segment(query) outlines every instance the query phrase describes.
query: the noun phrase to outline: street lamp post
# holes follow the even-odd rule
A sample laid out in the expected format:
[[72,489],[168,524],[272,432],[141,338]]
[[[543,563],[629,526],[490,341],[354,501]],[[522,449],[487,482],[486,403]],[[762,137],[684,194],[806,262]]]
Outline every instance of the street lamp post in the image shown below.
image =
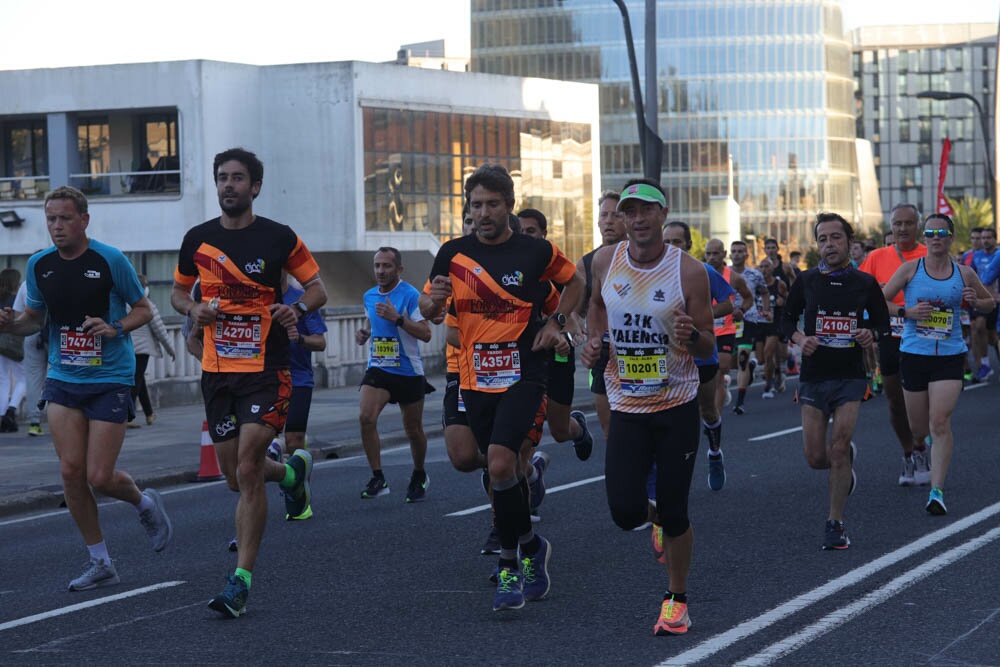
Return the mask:
[[628,11],[624,0],[614,0],[622,16],[629,62],[638,129],[640,150],[642,157],[645,177],[660,182],[661,173],[663,141],[658,135],[655,121],[657,91],[656,87],[655,46],[655,20],[651,22],[651,17],[655,18],[655,0],[646,0],[646,68],[652,71],[652,75],[647,71],[647,84],[646,97],[652,106],[653,122],[651,126],[644,110],[642,91],[639,80],[636,57]]
[[985,113],[979,100],[969,93],[929,90],[917,93],[915,97],[919,99],[927,99],[939,101],[947,101],[959,99],[966,99],[973,103],[977,111],[981,124],[984,142],[984,148],[986,155],[985,161],[989,185],[989,193],[993,219],[993,229],[997,229],[997,210],[996,187],[990,149],[990,142]]

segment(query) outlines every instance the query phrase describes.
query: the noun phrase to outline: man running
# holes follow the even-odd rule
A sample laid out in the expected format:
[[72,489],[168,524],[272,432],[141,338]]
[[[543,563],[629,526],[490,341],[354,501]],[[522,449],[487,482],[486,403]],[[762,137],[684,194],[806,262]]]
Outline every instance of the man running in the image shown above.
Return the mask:
[[716,318],[714,324],[721,381],[717,383],[716,408],[719,413],[732,399],[728,388],[729,382],[729,374],[733,366],[733,355],[736,350],[736,337],[737,325],[742,326],[744,312],[753,308],[754,298],[743,277],[731,269],[726,263],[726,251],[723,242],[718,239],[710,239],[705,247],[705,262],[722,275],[740,297],[739,304],[734,301],[732,313],[722,318]]
[[[515,203],[513,181],[504,167],[487,163],[479,167],[465,182],[465,193],[478,233],[446,242],[440,248],[431,271],[432,318],[443,311],[450,296],[459,338],[460,386],[468,418],[481,452],[486,454],[501,549],[493,611],[521,608],[528,601],[543,599],[550,589],[548,563],[552,550],[549,541],[535,534],[531,523],[528,486],[521,457],[530,451],[524,444],[544,395],[547,359],[552,348],[565,355],[571,347],[558,321],[578,308],[585,284],[570,260],[547,241],[513,233],[509,219]],[[564,285],[557,310],[545,320],[541,315],[552,281]]]
[[[171,298],[173,307],[203,329],[202,377],[201,384],[210,434],[229,487],[240,494],[236,512],[238,563],[223,592],[208,602],[211,609],[235,618],[244,613],[267,513],[265,482],[278,482],[285,494],[286,519],[302,519],[312,514],[310,499],[311,454],[305,449],[296,450],[284,465],[266,457],[268,446],[285,425],[292,387],[289,366],[289,336],[301,317],[320,308],[328,299],[317,265],[307,247],[291,228],[254,213],[252,206],[262,187],[263,165],[254,153],[235,147],[215,155],[212,169],[222,215],[188,230],[181,245]],[[305,290],[299,301],[290,306],[282,303],[281,278],[284,270],[298,280]],[[200,279],[202,301],[194,302],[190,291]]]
[[584,364],[592,368],[601,356],[602,332],[609,331],[612,339],[611,357],[605,375],[612,413],[606,460],[606,490],[613,521],[621,528],[632,531],[648,521],[647,476],[656,463],[657,523],[663,527],[668,585],[654,629],[655,635],[685,634],[692,623],[688,612],[687,581],[692,557],[693,533],[688,515],[688,497],[699,441],[699,415],[696,401],[699,377],[694,358],[710,356],[715,347],[708,278],[704,264],[663,241],[662,227],[668,212],[664,192],[654,181],[643,179],[628,182],[617,207],[624,213],[629,240],[600,250],[593,259],[594,287],[588,314],[589,339],[582,353]]
[[[898,479],[899,486],[924,485],[929,484],[931,479],[930,462],[923,440],[916,442],[910,427],[899,373],[900,343],[902,334],[904,301],[901,293],[895,296],[889,307],[891,335],[882,337],[878,340],[879,364],[883,381],[883,389],[887,399],[891,425],[903,450],[902,469]],[[926,256],[927,247],[916,242],[920,216],[915,204],[902,203],[894,206],[891,212],[892,239],[887,247],[873,250],[858,269],[873,276],[880,286],[884,287],[903,263]]]
[[29,336],[39,331],[48,316],[48,371],[42,398],[48,404],[47,417],[59,462],[66,504],[90,554],[85,571],[69,583],[70,592],[117,584],[120,580],[102,533],[94,492],[132,504],[156,552],[164,550],[172,536],[172,525],[156,490],[140,491],[129,474],[115,467],[124,440],[126,420],[134,416],[129,390],[134,381],[135,358],[129,333],[150,321],[152,312],[134,268],[119,250],[88,237],[88,202],[83,192],[63,185],[47,193],[43,209],[53,246],[31,256],[27,265],[27,297],[24,309],[15,320],[13,308],[0,309],[0,331]]
[[751,357],[757,337],[757,327],[765,325],[772,316],[770,308],[770,293],[760,272],[745,265],[748,255],[746,243],[738,240],[731,243],[730,254],[732,265],[731,270],[743,278],[749,290],[754,295],[754,307],[743,313],[742,330],[738,321],[736,326],[737,366],[737,383],[738,387],[737,400],[733,412],[739,416],[745,413],[744,403],[747,390],[753,379],[756,363]]
[[[849,249],[854,230],[843,217],[834,213],[822,213],[815,218],[814,235],[821,258],[819,267],[803,272],[792,285],[781,323],[784,333],[803,350],[798,397],[802,418],[805,455],[810,468],[829,470],[829,510],[822,547],[825,551],[847,549],[850,543],[844,527],[843,516],[847,498],[856,486],[853,469],[854,447],[852,440],[860,405],[867,388],[862,348],[871,347],[880,335],[888,333],[888,310],[876,281],[868,274],[855,270],[850,263]],[[832,415],[833,423],[829,440],[826,427]],[[804,314],[804,329],[799,327],[800,316]],[[866,309],[870,318],[863,319]]]
[[[598,226],[602,239],[602,247],[615,245],[626,239],[626,234],[623,215],[616,210],[621,194],[616,191],[610,190],[602,193],[599,200],[599,211]],[[605,331],[601,355],[594,367],[590,369],[591,392],[594,396],[595,410],[604,435],[607,440],[610,417],[610,411],[604,378],[604,373],[610,353],[610,340]],[[593,283],[592,264],[594,255],[599,251],[600,247],[583,256],[577,263],[577,269],[585,278],[586,287],[584,299],[579,314],[586,319]]]
[[362,443],[372,474],[360,498],[369,499],[391,492],[381,466],[381,448],[377,425],[380,414],[388,402],[399,403],[404,428],[409,439],[413,467],[404,502],[410,503],[424,500],[429,482],[424,466],[428,441],[422,427],[424,399],[426,383],[418,341],[428,342],[431,337],[430,327],[418,308],[418,290],[400,278],[403,268],[401,253],[393,247],[380,247],[374,255],[374,272],[377,285],[365,292],[363,299],[370,326],[358,330],[355,335],[356,344],[363,345],[370,340],[368,367],[360,387],[360,418]]
[[[998,313],[996,308],[986,312],[971,308],[969,313],[971,320],[971,339],[974,361],[978,363],[978,368],[973,378],[976,383],[988,380],[994,374],[989,359],[988,349],[997,349],[998,335],[997,329]],[[991,227],[982,227],[981,232],[982,248],[973,252],[971,267],[981,276],[997,254],[997,242],[996,231]],[[996,281],[984,284],[996,300],[997,290]]]

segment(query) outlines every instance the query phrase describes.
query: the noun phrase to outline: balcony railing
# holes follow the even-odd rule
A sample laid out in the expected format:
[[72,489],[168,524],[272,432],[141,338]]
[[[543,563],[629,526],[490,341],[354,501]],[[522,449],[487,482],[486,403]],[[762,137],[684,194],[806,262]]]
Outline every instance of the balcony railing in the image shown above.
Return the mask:
[[131,171],[96,173],[78,173],[70,174],[70,184],[88,195],[120,196],[138,194],[180,193],[181,170],[177,169],[155,169],[151,171]]

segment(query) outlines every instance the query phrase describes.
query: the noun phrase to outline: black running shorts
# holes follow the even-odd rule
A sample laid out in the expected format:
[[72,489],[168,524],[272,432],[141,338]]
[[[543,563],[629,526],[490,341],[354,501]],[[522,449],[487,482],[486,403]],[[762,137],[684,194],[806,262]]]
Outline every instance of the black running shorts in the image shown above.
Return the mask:
[[257,423],[270,426],[279,434],[285,426],[292,391],[291,376],[288,369],[276,370],[266,370],[254,373],[226,372],[219,373],[202,371],[201,386],[211,438],[216,443],[236,438],[241,424]]
[[480,451],[485,454],[490,444],[501,445],[517,453],[531,430],[537,416],[540,405],[545,394],[545,386],[540,383],[522,380],[500,393],[490,393],[471,390],[462,392],[465,402],[469,424],[476,439]]
[[900,356],[900,363],[899,367],[900,379],[903,389],[910,392],[922,392],[927,390],[929,383],[938,381],[955,380],[962,381],[964,376],[965,354],[942,356],[932,356],[907,353],[903,352]]
[[372,367],[367,370],[362,380],[361,384],[385,390],[389,393],[389,403],[397,403],[402,406],[424,400],[426,386],[424,375],[410,376],[390,373],[382,369]]

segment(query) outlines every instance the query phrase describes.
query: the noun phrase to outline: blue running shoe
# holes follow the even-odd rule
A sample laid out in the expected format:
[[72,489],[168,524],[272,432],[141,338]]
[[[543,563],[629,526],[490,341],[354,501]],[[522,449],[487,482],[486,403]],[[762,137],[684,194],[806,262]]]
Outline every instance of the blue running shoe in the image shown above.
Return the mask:
[[708,457],[709,472],[708,479],[709,488],[716,491],[721,490],[725,484],[726,478],[723,453],[721,449],[716,452],[709,452]]
[[538,450],[533,456],[531,462],[536,471],[536,477],[535,481],[529,483],[529,509],[536,510],[541,504],[545,496],[546,492],[544,481],[544,475],[550,460],[549,454]]
[[279,441],[275,438],[267,448],[267,457],[276,462],[281,463],[283,454],[281,445]]
[[542,600],[548,593],[550,586],[550,580],[547,567],[552,551],[551,545],[544,537],[539,537],[540,546],[537,552],[532,556],[523,556],[521,562],[523,578],[523,595],[525,600],[530,601]]
[[523,580],[520,572],[505,566],[501,568],[498,574],[497,588],[493,604],[493,610],[498,611],[523,608],[525,601],[523,590]]
[[974,377],[973,380],[976,383],[985,381],[989,379],[993,374],[993,370],[989,364],[981,364]]
[[937,516],[942,516],[947,514],[947,509],[944,502],[943,495],[943,491],[939,488],[933,488],[930,492],[928,501],[925,507],[926,511],[931,514]]
[[292,468],[295,474],[295,481],[292,487],[283,488],[286,511],[286,519],[298,519],[309,510],[311,517],[311,476],[313,465],[312,455],[306,450],[298,448],[288,460],[287,464]]
[[248,588],[243,580],[234,574],[228,578],[226,587],[222,593],[216,596],[209,602],[208,606],[212,609],[224,615],[228,615],[234,618],[238,617],[246,612],[246,603],[248,595]]

